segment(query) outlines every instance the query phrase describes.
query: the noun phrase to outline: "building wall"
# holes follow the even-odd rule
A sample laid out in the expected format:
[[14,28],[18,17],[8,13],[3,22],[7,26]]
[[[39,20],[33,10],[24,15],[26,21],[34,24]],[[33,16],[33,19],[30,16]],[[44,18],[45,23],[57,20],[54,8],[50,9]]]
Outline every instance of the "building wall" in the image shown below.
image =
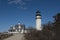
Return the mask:
[[36,29],[38,30],[42,30],[41,25],[41,16],[36,16]]

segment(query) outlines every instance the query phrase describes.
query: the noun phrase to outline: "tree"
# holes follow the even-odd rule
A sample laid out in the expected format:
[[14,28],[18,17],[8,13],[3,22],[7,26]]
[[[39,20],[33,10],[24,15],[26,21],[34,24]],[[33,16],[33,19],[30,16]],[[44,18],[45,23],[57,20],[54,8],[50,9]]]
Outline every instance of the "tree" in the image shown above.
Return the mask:
[[54,30],[56,34],[55,36],[55,40],[60,40],[60,13],[59,13],[55,16],[54,17],[55,21],[54,22]]
[[54,34],[53,28],[53,24],[50,22],[48,22],[48,23],[44,25],[43,30],[42,29],[43,35],[45,35],[47,38],[47,40],[54,40],[55,32]]
[[41,31],[38,31],[35,29],[30,30],[30,32],[25,34],[25,37],[24,35],[25,39],[26,40],[52,40],[52,32],[48,31],[48,28],[44,27],[45,28]]

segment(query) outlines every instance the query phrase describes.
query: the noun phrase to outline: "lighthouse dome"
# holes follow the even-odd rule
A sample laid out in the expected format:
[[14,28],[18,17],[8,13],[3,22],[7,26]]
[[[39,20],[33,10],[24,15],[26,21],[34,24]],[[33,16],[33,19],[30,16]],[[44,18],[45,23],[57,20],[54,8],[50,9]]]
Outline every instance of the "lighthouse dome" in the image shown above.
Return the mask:
[[41,16],[39,9],[36,13],[36,16]]

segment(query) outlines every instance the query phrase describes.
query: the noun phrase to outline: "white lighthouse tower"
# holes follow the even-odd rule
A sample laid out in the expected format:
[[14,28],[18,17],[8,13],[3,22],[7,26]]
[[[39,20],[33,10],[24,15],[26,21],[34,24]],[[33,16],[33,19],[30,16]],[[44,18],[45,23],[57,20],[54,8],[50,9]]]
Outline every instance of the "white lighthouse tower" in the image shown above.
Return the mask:
[[36,13],[36,30],[42,30],[41,21],[41,15],[39,9]]

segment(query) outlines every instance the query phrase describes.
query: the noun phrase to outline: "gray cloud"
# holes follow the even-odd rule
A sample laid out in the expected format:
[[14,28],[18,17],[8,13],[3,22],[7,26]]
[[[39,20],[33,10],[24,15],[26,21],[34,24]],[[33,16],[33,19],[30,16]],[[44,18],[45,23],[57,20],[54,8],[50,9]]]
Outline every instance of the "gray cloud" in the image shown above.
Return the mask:
[[[31,1],[29,0],[8,0],[8,4],[15,4],[18,8],[25,9],[27,9],[27,7],[24,7],[27,5],[26,1]],[[17,5],[18,5],[19,6],[17,6]]]
[[27,4],[21,0],[8,0],[9,4],[18,4],[22,5]]
[[22,6],[18,7],[17,8],[25,10],[29,8],[25,7],[20,7]]
[[20,8],[26,10],[28,8],[26,7],[22,7]]

